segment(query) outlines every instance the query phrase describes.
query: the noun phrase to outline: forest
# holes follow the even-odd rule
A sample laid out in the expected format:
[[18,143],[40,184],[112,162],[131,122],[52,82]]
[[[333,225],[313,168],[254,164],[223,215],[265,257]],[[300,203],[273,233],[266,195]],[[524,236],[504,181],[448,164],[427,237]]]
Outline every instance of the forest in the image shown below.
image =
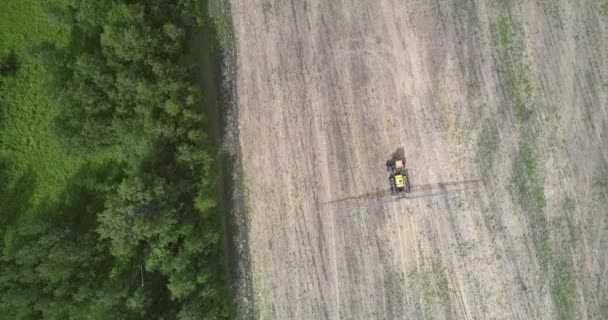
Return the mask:
[[211,119],[206,115],[205,106],[212,95],[202,89],[195,72],[198,66],[189,41],[193,34],[213,25],[204,15],[201,1],[125,0],[70,0],[26,1],[10,0],[0,5],[0,198],[0,319],[222,319],[231,317],[231,297],[224,242],[223,217],[217,185],[222,169],[217,143],[210,132]]

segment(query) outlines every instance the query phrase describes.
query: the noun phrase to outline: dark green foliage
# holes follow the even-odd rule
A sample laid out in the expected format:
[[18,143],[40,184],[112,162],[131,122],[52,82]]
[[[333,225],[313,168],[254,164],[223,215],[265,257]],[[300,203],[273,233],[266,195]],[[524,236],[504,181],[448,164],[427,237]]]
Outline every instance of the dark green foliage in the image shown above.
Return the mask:
[[[111,309],[98,305],[110,297],[104,297],[105,294],[111,294],[105,290],[116,290],[114,287],[120,283],[113,284],[107,281],[107,271],[111,267],[112,257],[107,253],[107,244],[98,240],[95,230],[94,214],[103,207],[103,198],[99,196],[95,184],[90,184],[86,181],[95,178],[94,169],[90,167],[83,168],[82,174],[76,176],[64,198],[64,203],[57,206],[51,206],[47,202],[35,208],[28,208],[28,202],[22,202],[21,212],[32,209],[43,214],[35,218],[21,217],[20,223],[13,224],[10,233],[5,233],[5,240],[2,245],[2,256],[0,257],[0,291],[4,293],[0,298],[0,310],[3,310],[3,315],[9,315],[9,318],[20,319],[23,318],[71,319],[83,314],[96,314],[100,316],[118,316],[121,308],[121,298],[111,293],[112,299],[117,299],[111,304]],[[111,178],[113,175],[109,166],[96,170],[96,175]],[[6,234],[10,234],[10,241],[7,241]],[[59,216],[56,213],[61,212],[63,214]],[[122,292],[128,294],[128,291],[124,290]],[[85,179],[85,174],[90,177]]]
[[[64,107],[59,121],[65,135],[71,139],[73,144],[88,149],[120,143],[127,136],[140,137],[144,135],[178,137],[187,133],[188,127],[200,126],[202,118],[191,110],[196,104],[192,87],[193,78],[187,71],[187,66],[182,63],[186,56],[185,45],[185,31],[180,26],[180,11],[161,1],[138,4],[116,4],[108,6],[106,10],[94,14],[88,11],[88,6],[80,3],[73,9],[75,22],[71,27],[74,39],[70,47],[43,54],[56,75],[60,102]],[[175,121],[182,121],[188,125],[183,127]]]
[[6,236],[6,230],[15,223],[16,219],[22,214],[28,210],[27,204],[30,203],[37,182],[36,177],[30,169],[23,174],[15,178],[9,175],[13,171],[12,164],[6,159],[0,158],[0,202],[2,206],[0,213],[0,234],[5,234],[5,242],[10,242],[10,235]]
[[4,76],[15,75],[17,72],[19,68],[19,63],[18,58],[14,51],[11,51],[8,55],[4,57],[0,57],[0,76]]
[[[201,22],[197,12],[185,11],[195,8],[193,1],[123,1],[73,1],[47,10],[58,24],[65,24],[71,33],[71,40],[65,48],[48,44],[36,50],[36,56],[54,76],[50,88],[59,107],[58,124],[60,136],[73,153],[82,155],[111,154],[102,160],[86,162],[70,181],[60,203],[46,201],[33,205],[27,198],[36,182],[34,174],[18,179],[0,176],[0,185],[4,207],[0,220],[4,240],[0,247],[0,311],[5,316],[16,319],[79,319],[84,317],[96,319],[220,319],[229,317],[229,299],[223,263],[221,218],[217,207],[216,172],[216,147],[207,135],[206,120],[201,111],[202,99],[191,61],[186,43],[187,23]],[[1,166],[12,165],[6,160]],[[37,212],[28,217],[25,212]]]

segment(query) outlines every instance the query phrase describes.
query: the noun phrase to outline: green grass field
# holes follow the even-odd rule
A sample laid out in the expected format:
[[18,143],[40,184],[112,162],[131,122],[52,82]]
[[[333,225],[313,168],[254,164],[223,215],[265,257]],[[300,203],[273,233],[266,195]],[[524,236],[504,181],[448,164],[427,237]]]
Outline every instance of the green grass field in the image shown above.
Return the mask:
[[[53,123],[57,110],[47,96],[46,87],[48,76],[44,69],[31,54],[38,45],[46,41],[63,44],[68,40],[69,32],[50,23],[40,1],[34,0],[5,0],[0,3],[0,57],[4,57],[12,52],[16,55],[19,67],[14,75],[4,76],[0,81],[0,156],[3,161],[9,163],[8,168],[3,174],[3,189],[25,188],[16,185],[17,181],[29,181],[31,192],[30,207],[34,207],[42,201],[57,201],[66,187],[68,180],[78,168],[82,160],[75,156],[70,156],[66,149],[60,143],[53,130]],[[61,0],[43,2],[47,4],[60,4]]]

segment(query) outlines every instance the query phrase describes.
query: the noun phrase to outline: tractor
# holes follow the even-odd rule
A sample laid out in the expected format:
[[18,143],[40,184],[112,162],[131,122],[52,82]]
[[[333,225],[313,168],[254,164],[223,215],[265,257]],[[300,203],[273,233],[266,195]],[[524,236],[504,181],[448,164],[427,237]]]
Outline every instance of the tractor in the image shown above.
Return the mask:
[[386,162],[386,168],[389,173],[389,183],[392,195],[401,197],[405,197],[410,191],[410,184],[408,172],[405,166],[405,159],[401,157],[394,157]]

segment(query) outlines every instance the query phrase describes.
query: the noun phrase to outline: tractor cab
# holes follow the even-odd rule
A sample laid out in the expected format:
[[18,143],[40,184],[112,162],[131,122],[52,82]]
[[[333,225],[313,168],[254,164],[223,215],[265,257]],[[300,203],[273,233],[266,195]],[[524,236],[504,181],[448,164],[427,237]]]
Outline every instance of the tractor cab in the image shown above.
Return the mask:
[[391,190],[391,194],[401,196],[405,196],[405,193],[410,193],[410,185],[408,173],[403,159],[393,158],[388,160],[386,164],[387,170],[389,173],[389,183]]

